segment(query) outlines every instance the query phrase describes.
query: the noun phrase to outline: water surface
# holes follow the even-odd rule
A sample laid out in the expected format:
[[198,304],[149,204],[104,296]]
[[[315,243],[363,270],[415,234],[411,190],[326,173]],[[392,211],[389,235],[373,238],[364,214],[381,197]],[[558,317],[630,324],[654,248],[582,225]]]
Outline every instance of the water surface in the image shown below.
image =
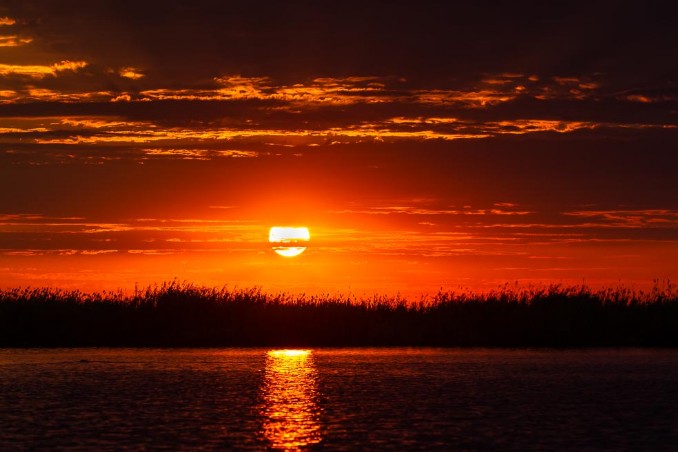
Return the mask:
[[595,350],[431,349],[325,349],[292,351],[256,349],[38,349],[28,350],[0,349],[0,450],[45,448],[148,449],[296,449],[317,448],[340,449],[546,449],[561,448],[670,450],[678,447],[678,351],[645,349]]

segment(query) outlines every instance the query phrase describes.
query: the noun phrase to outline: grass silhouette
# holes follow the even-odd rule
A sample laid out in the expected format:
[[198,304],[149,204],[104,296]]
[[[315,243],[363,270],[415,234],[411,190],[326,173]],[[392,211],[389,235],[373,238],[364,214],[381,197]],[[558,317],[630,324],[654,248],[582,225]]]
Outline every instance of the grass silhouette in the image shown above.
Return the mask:
[[349,296],[301,296],[266,294],[259,289],[235,290],[202,287],[176,280],[127,295],[122,292],[89,293],[47,288],[20,288],[0,290],[0,346],[20,347],[105,346],[155,346],[168,347],[191,346],[529,346],[542,347],[597,346],[678,346],[678,294],[670,283],[657,284],[649,293],[624,288],[593,290],[585,286],[553,286],[523,289],[506,287],[486,293],[445,292],[413,302],[397,297],[377,296],[359,299]]

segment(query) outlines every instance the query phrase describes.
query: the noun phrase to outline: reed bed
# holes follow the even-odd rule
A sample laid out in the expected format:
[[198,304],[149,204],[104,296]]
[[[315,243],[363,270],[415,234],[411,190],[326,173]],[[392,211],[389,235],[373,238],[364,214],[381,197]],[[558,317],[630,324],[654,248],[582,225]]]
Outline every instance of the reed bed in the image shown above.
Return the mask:
[[19,288],[0,290],[0,347],[23,347],[123,346],[127,347],[246,346],[296,347],[301,346],[474,346],[582,347],[589,346],[678,346],[678,293],[670,282],[657,283],[651,291],[635,291],[624,287],[596,290],[586,286],[504,287],[485,293],[461,292],[443,292],[416,300],[395,297],[315,296],[266,293],[259,289],[238,289],[200,287],[187,282],[171,281],[127,294],[121,291],[92,293],[51,288]]

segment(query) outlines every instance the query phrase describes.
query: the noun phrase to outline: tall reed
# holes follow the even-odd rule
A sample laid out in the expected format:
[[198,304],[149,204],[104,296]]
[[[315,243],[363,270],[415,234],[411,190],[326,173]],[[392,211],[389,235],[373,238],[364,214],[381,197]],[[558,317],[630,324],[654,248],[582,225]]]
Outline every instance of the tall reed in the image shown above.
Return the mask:
[[556,347],[579,346],[678,346],[678,293],[670,282],[657,282],[651,292],[635,291],[624,287],[594,290],[586,286],[504,287],[485,293],[461,292],[441,292],[429,297],[409,301],[400,297],[377,296],[361,298],[351,296],[268,294],[257,288],[246,289],[210,288],[174,280],[127,294],[121,291],[87,293],[53,288],[16,288],[0,290],[0,346],[348,346],[533,346]]

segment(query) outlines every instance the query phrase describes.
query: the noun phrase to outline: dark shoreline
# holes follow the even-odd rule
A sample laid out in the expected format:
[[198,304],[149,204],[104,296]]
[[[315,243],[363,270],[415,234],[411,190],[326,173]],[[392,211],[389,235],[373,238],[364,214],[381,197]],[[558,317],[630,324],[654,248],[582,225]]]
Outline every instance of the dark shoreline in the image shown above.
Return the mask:
[[336,297],[315,297],[266,294],[256,289],[235,291],[201,287],[174,281],[126,296],[119,292],[87,293],[54,289],[0,289],[0,347],[146,347],[169,348],[196,347],[518,347],[545,348],[636,347],[678,347],[678,296],[670,286],[645,293],[622,288],[594,291],[584,286],[532,288],[523,290],[503,289],[483,294],[463,293],[440,293],[428,300],[409,302],[401,298],[377,297],[359,299]]

